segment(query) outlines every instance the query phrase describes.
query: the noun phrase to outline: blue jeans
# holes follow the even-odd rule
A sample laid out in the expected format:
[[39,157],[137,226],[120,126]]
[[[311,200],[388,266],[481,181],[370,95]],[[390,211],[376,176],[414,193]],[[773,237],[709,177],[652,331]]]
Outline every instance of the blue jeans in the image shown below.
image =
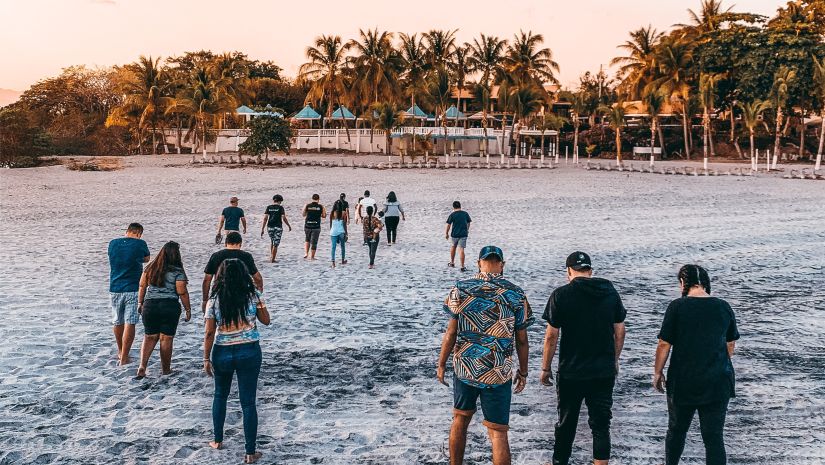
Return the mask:
[[332,248],[331,249],[331,258],[332,262],[335,262],[336,253],[337,247],[340,243],[342,261],[346,260],[346,243],[344,240],[345,235],[343,234],[334,236],[330,236]]
[[226,415],[226,406],[232,382],[233,374],[237,371],[239,397],[243,415],[243,424],[246,454],[254,454],[256,450],[256,444],[258,421],[256,405],[256,394],[258,378],[262,361],[262,356],[259,342],[225,346],[214,345],[211,356],[214,376],[215,388],[212,409],[214,436],[215,442],[222,442]]

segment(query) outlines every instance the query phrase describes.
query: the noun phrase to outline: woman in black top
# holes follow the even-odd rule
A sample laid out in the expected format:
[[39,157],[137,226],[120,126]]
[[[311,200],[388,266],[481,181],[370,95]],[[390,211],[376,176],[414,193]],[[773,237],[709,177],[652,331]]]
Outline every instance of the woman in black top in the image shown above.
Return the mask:
[[[739,338],[734,312],[726,301],[710,296],[711,287],[708,272],[698,265],[684,265],[678,274],[682,292],[682,297],[671,302],[666,312],[660,333],[655,362],[653,383],[656,390],[667,393],[669,421],[665,447],[666,465],[677,465],[683,452],[686,436],[694,415],[698,410],[701,434],[705,445],[707,465],[725,465],[726,459],[723,431],[729,399],[735,396],[735,378],[731,358],[734,352],[735,341]],[[670,354],[671,358],[666,379],[662,370]]]

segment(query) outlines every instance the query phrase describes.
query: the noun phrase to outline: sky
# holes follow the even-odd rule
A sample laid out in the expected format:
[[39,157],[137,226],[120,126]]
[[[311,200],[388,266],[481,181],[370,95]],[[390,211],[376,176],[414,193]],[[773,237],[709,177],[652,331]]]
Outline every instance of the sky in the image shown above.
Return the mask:
[[[408,33],[439,29],[456,29],[459,41],[470,41],[480,33],[510,38],[521,29],[541,33],[561,68],[558,78],[564,86],[573,86],[585,71],[596,71],[620,52],[615,47],[626,40],[629,31],[648,24],[664,31],[674,24],[688,21],[687,8],[699,8],[699,0],[556,0],[514,1],[415,0],[398,2],[386,0],[239,0],[223,1],[201,0],[0,0],[0,88],[22,91],[40,79],[59,74],[63,67],[80,64],[103,67],[135,61],[140,54],[165,57],[188,51],[207,49],[215,52],[239,50],[256,59],[273,61],[283,68],[285,76],[294,76],[299,65],[305,61],[305,50],[319,34],[338,34],[345,40],[358,36],[359,29],[375,28]],[[785,0],[739,0],[724,2],[739,11],[747,11],[772,16]]]

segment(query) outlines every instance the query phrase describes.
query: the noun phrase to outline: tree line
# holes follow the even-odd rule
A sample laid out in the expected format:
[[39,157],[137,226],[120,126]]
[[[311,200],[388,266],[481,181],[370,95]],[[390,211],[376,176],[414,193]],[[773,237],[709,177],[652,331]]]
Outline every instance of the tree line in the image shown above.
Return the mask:
[[[541,34],[523,30],[509,38],[480,34],[468,42],[459,42],[455,30],[433,30],[418,34],[398,34],[377,29],[360,30],[357,38],[346,40],[336,35],[321,35],[306,50],[306,59],[294,81],[283,77],[276,64],[249,59],[244,53],[192,52],[164,59],[141,56],[135,63],[99,70],[77,67],[67,68],[60,76],[42,80],[26,91],[18,102],[0,110],[0,149],[3,153],[48,154],[77,153],[154,153],[171,148],[157,140],[162,132],[172,130],[178,134],[172,151],[187,143],[193,152],[210,140],[210,130],[225,128],[237,106],[270,107],[289,114],[310,103],[329,121],[337,108],[344,106],[376,128],[388,129],[415,121],[405,120],[402,110],[418,106],[435,115],[438,125],[460,124],[445,117],[451,104],[481,112],[481,124],[484,128],[522,123],[547,129],[566,128],[574,151],[583,145],[589,153],[614,149],[620,158],[623,146],[645,144],[661,147],[664,155],[689,157],[701,149],[705,156],[733,153],[744,157],[743,143],[751,153],[757,148],[772,148],[775,153],[793,140],[801,157],[816,150],[806,138],[805,118],[822,112],[825,101],[825,0],[794,0],[779,8],[773,18],[735,11],[718,0],[701,0],[699,10],[688,10],[689,22],[660,33],[650,25],[633,31],[611,64],[618,70],[612,78],[603,70],[581,76],[577,88],[556,91],[545,84],[557,84],[559,66]],[[643,128],[627,126],[627,104],[631,100],[647,114]],[[541,110],[560,100],[569,104],[570,111],[562,116]],[[681,132],[659,120],[665,108],[678,116]],[[694,119],[701,121],[699,133],[694,130]],[[605,137],[609,126],[616,137]],[[818,152],[823,153],[821,129]]]

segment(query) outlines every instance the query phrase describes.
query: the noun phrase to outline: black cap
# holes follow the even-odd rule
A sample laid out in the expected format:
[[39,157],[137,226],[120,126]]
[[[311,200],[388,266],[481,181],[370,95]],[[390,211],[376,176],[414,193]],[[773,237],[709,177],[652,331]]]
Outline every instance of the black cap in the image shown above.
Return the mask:
[[571,268],[577,271],[589,270],[592,268],[591,264],[591,260],[588,254],[578,251],[569,255],[566,260],[566,267]]
[[492,255],[497,255],[503,262],[504,258],[503,251],[498,247],[489,245],[482,248],[479,254],[479,260],[484,260]]

